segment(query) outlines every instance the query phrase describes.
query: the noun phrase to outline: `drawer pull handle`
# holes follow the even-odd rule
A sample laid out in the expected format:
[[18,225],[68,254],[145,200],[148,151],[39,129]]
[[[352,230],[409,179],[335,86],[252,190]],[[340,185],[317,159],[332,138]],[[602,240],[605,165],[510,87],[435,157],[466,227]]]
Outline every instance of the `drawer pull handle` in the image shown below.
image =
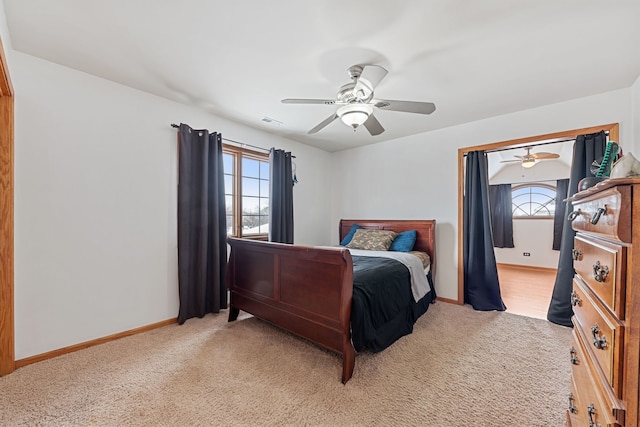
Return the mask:
[[599,336],[600,332],[597,322],[591,329],[593,340],[593,345],[598,349],[603,349],[607,347],[607,343],[606,336]]
[[598,208],[596,212],[596,213],[591,220],[591,224],[596,225],[602,215],[606,215],[607,207],[607,205],[604,205],[604,207]]
[[609,271],[609,270],[608,266],[603,266],[602,268],[600,261],[595,261],[597,262],[593,265],[593,269],[594,279],[598,282],[605,282],[607,278]]
[[578,216],[582,213],[580,209],[575,210],[577,211],[573,211],[568,215],[567,220],[570,222],[574,221]]
[[574,403],[574,397],[572,393],[570,393],[568,399],[569,397],[569,408],[568,408],[571,413],[575,414],[577,413],[577,409]]
[[572,290],[571,295],[571,305],[573,306],[580,305],[582,301],[581,300],[575,290]]
[[576,352],[574,347],[572,346],[570,350],[570,354],[571,358],[570,359],[572,364],[574,365],[578,365],[579,363],[579,361],[576,355]]
[[595,417],[594,416],[596,412],[595,407],[593,403],[591,403],[588,407],[588,409],[589,427],[601,427],[601,425],[596,423],[593,417]]
[[574,261],[576,261],[580,260],[583,254],[579,249],[574,249],[576,248],[572,249],[572,257]]

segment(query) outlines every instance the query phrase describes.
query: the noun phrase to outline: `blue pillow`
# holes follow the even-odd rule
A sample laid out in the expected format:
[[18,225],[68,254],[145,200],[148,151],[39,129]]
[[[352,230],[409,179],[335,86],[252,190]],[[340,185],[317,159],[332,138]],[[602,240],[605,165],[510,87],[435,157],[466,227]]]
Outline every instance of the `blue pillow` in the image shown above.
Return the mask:
[[417,235],[416,230],[411,230],[399,233],[393,241],[389,249],[391,251],[408,252],[412,251],[416,240]]
[[357,230],[363,228],[357,224],[353,224],[349,232],[343,239],[340,243],[340,245],[345,246],[350,243],[354,235]]

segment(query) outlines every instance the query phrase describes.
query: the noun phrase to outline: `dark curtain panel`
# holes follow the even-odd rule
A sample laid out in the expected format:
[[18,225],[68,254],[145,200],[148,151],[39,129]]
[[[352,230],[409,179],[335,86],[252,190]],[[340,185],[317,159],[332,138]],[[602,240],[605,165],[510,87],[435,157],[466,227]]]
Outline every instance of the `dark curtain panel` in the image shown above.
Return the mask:
[[180,305],[178,319],[179,324],[183,324],[188,318],[201,317],[208,313],[216,313],[227,306],[227,291],[225,277],[227,256],[222,139],[219,133],[210,133],[206,130],[195,130],[182,123],[179,130],[178,234],[178,256]]
[[554,222],[553,233],[553,241],[552,250],[560,250],[562,233],[566,217],[566,204],[562,201],[568,197],[569,179],[557,180],[556,189]]
[[293,190],[292,157],[290,152],[272,148],[269,155],[270,167],[270,211],[269,234],[269,241],[275,242],[292,244],[294,240],[293,231],[294,231],[293,204]]
[[497,310],[502,311],[506,308],[501,298],[492,235],[489,201],[488,168],[488,161],[484,151],[473,151],[466,154],[465,190],[463,207],[464,223],[463,249],[464,261],[464,295],[465,303],[471,304],[475,310]]
[[[549,321],[566,326],[572,326],[571,319],[573,312],[570,302],[570,298],[574,273],[572,254],[575,232],[568,221],[563,228],[561,242],[557,274],[551,301],[547,315]],[[599,160],[603,157],[606,145],[606,135],[604,131],[598,133],[578,136],[574,144],[572,166],[571,166],[569,186],[567,196],[571,198],[577,191],[579,181],[584,178],[594,176],[590,170],[593,160]],[[571,203],[567,201],[565,213],[570,213],[573,209]]]
[[493,240],[494,247],[503,248],[514,248],[513,233],[512,195],[511,184],[489,185],[489,194]]

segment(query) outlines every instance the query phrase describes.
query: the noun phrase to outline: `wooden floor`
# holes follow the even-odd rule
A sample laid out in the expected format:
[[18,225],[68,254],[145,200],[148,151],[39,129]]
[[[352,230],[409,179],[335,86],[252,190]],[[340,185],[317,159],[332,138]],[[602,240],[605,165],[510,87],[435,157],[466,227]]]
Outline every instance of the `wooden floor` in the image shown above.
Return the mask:
[[535,318],[546,319],[547,312],[552,293],[556,275],[556,270],[521,266],[506,264],[498,264],[498,272],[502,297],[503,301],[507,308],[507,312]]

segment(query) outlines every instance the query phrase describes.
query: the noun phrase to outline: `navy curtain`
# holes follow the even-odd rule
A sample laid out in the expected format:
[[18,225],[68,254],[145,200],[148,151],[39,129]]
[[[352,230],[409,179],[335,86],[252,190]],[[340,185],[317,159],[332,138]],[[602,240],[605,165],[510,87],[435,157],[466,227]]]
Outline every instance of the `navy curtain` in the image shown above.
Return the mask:
[[511,184],[489,185],[489,198],[490,202],[491,218],[493,241],[494,247],[503,248],[514,248],[513,231],[512,194],[512,189]]
[[178,319],[179,324],[183,324],[188,318],[201,317],[208,313],[218,313],[220,309],[227,307],[227,293],[225,274],[227,257],[225,201],[222,141],[220,133],[210,133],[206,130],[195,130],[184,124],[180,124],[178,136],[179,149],[178,194],[178,255],[179,293],[180,303]]
[[[574,241],[575,231],[567,221],[563,226],[557,274],[551,301],[546,318],[554,323],[566,326],[572,326],[571,319],[573,312],[570,300],[573,279],[575,272],[573,266],[572,251],[574,247]],[[604,154],[606,146],[606,133],[602,131],[597,133],[578,136],[574,143],[569,185],[567,196],[571,197],[577,192],[579,181],[584,178],[594,176],[591,172],[592,163],[596,160],[600,161]],[[570,213],[573,209],[571,203],[567,201],[565,213]]]
[[270,196],[269,241],[275,242],[292,244],[294,240],[293,195],[293,187],[294,183],[292,169],[292,156],[290,152],[272,148],[269,155],[270,167]]
[[502,311],[506,309],[501,297],[493,243],[489,203],[488,166],[487,156],[484,151],[473,151],[466,154],[465,188],[463,208],[464,229],[463,242],[464,270],[464,295],[465,303],[471,304],[474,309],[483,311],[494,310]]
[[566,203],[563,201],[568,197],[569,179],[557,180],[556,186],[555,207],[552,250],[560,250],[561,244],[561,239],[566,216]]

